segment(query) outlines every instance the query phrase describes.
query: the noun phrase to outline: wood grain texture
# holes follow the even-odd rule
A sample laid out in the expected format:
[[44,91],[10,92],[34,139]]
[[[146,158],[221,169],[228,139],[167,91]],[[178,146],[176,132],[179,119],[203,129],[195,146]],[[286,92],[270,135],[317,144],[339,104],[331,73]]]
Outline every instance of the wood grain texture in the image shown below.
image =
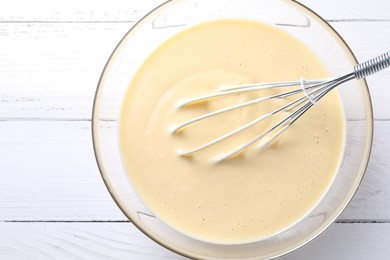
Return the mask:
[[301,0],[297,1],[300,2],[308,7],[314,11],[325,19],[331,22],[359,21],[364,21],[369,22],[389,20],[390,18],[390,2],[386,0],[363,1],[363,0],[358,1],[354,0],[344,0],[342,1],[336,0],[318,1],[314,0]]
[[[177,259],[184,259],[178,256],[155,243],[142,234],[130,223],[0,223],[0,259],[36,260],[73,259],[92,259],[96,260],[113,259],[160,260]],[[390,234],[390,224],[337,224],[333,225],[314,241],[292,253],[280,258],[280,260],[295,260],[314,259],[319,260],[340,259],[347,260],[364,259],[373,259],[377,260],[386,259],[390,252],[388,245],[388,238]]]
[[[128,222],[113,201],[103,183],[93,155],[90,122],[93,97],[100,74],[113,49],[126,32],[146,13],[164,1],[160,0],[62,1],[42,0],[30,1],[22,0],[0,1],[0,204],[0,259],[10,260],[19,259],[183,259],[150,240]],[[375,127],[373,151],[367,172],[354,198],[337,222],[321,236],[307,246],[281,259],[285,260],[318,259],[387,259],[390,254],[388,243],[390,235],[390,107],[388,103],[390,77],[388,71],[373,76],[368,79],[374,105]],[[330,0],[326,1],[300,0],[306,5],[329,21],[350,46],[360,62],[389,50],[390,42],[390,1],[384,0]]]
[[2,5],[0,12],[0,21],[5,22],[52,22],[56,23],[60,22],[120,22],[137,21],[143,17],[147,12],[166,1],[162,0],[134,1],[122,0],[98,1],[90,0],[74,1],[65,1],[37,0],[33,1],[17,0],[12,1],[8,1],[6,5]]
[[46,259],[50,260],[55,259],[161,259],[180,259],[180,257],[169,251],[159,246],[144,235],[139,231],[130,223],[0,223],[0,259],[33,259],[42,260]]
[[[90,125],[90,121],[2,121],[0,125],[0,155],[0,200],[0,221],[16,220],[21,221],[53,221],[122,221],[126,219],[118,209],[109,195],[103,183],[98,170],[93,153]],[[355,197],[341,217],[340,221],[352,222],[357,221],[361,222],[390,221],[390,162],[384,154],[390,154],[390,121],[379,121],[375,123],[376,129],[371,160],[365,177]]]
[[15,122],[0,122],[0,132],[5,134],[0,135],[0,187],[0,209],[0,220],[69,220],[73,221],[86,220],[126,220],[109,195],[100,176],[94,156],[92,146],[90,121],[70,121],[66,122],[54,121],[35,122],[31,121],[19,121]]
[[[25,21],[32,22],[62,22],[66,21],[79,22],[96,22],[107,21],[111,22],[126,21],[136,21],[141,18],[144,14],[165,1],[161,0],[135,1],[122,0],[100,1],[87,0],[79,1],[61,1],[39,0],[31,1],[17,0],[13,0],[2,6],[0,10],[0,21],[7,22],[21,22]],[[389,20],[390,6],[389,1],[385,0],[360,1],[348,0],[339,1],[337,0],[319,1],[313,0],[298,0],[326,19],[331,21],[362,20],[370,21],[385,20]]]
[[[118,42],[134,23],[97,24],[93,23],[59,23],[41,23],[4,24],[0,23],[0,27],[4,31],[0,32],[0,120],[43,119],[90,119],[94,93],[101,73],[108,58]],[[360,61],[364,61],[388,50],[390,43],[390,37],[382,37],[390,34],[390,21],[388,22],[349,22],[333,24],[353,50]],[[390,80],[389,72],[383,71],[368,78],[374,105],[374,115],[376,119],[390,119],[390,111],[387,98],[390,94],[389,84]]]

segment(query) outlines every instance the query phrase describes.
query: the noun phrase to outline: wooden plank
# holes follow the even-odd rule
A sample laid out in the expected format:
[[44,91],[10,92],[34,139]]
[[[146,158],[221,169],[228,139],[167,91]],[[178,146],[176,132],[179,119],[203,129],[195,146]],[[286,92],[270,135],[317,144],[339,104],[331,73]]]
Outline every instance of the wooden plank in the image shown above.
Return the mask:
[[[45,119],[49,118],[64,119],[88,119],[91,115],[93,96],[102,70],[113,49],[121,38],[134,23],[107,23],[99,24],[70,23],[58,24],[46,23],[40,24],[28,23],[26,24],[0,24],[0,119]],[[390,38],[382,35],[390,35],[390,22],[346,22],[333,24],[351,47],[361,62],[388,50],[390,43]],[[387,98],[390,94],[389,84],[390,80],[389,70],[378,73],[368,78],[369,84],[373,99],[376,119],[390,119],[390,111]]]
[[85,93],[89,95],[93,94],[101,73],[106,62],[117,44],[134,23],[102,24],[91,24],[69,23],[60,24],[40,23],[0,24],[0,88],[3,95],[4,91],[31,92],[50,91],[62,94],[66,92],[80,94]]
[[[96,221],[104,221],[109,220],[120,221],[127,220],[114,203],[104,186],[95,161],[92,145],[90,121],[1,121],[0,126],[0,221],[16,220],[21,221]],[[339,220],[346,222],[355,222],[390,221],[390,162],[386,156],[390,151],[390,121],[379,121],[375,123],[376,129],[371,160],[365,177],[356,195]]]
[[298,1],[307,6],[325,19],[332,22],[349,21],[371,21],[390,20],[390,2],[386,0],[376,0],[372,1],[358,0],[342,0],[344,1],[334,0],[321,1],[311,0],[300,0]]
[[5,259],[105,259],[182,259],[173,253],[159,246],[144,235],[139,231],[130,223],[3,223],[0,223],[0,258]]
[[33,2],[22,0],[15,0],[2,5],[0,12],[0,22],[18,22],[22,21],[33,22],[65,22],[69,21],[88,22],[121,22],[136,21],[140,19],[151,10],[165,1],[163,0],[147,0],[149,1],[134,0],[130,1],[126,0],[121,0],[101,1],[87,0],[79,1],[75,0],[63,1],[37,0]]
[[[14,22],[23,21],[47,21],[51,22],[72,21],[90,22],[109,21],[113,22],[122,21],[135,21],[141,18],[144,14],[165,1],[161,0],[135,1],[120,0],[104,1],[98,1],[89,0],[79,1],[73,0],[64,2],[43,0],[33,1],[13,0],[4,4],[0,10],[0,21]],[[346,0],[342,1],[332,0],[327,1],[301,0],[301,2],[328,20],[372,20],[389,19],[390,5],[389,1],[383,0],[375,0],[371,1],[359,0]]]
[[381,221],[390,222],[390,161],[388,155],[390,152],[390,121],[376,121],[374,127],[374,137],[372,151],[368,167],[362,182],[359,187],[354,197],[341,216],[340,216],[339,221],[348,221],[352,222],[361,221]]
[[[160,260],[171,259],[184,259],[151,241],[130,223],[0,223],[0,259],[7,259],[116,259],[146,259],[151,260],[156,259]],[[390,236],[390,224],[339,224],[335,223],[325,233],[309,244],[279,259],[283,260],[304,259],[315,259],[319,260],[336,259],[352,260],[357,259],[383,259],[390,254],[388,243]]]
[[1,210],[0,219],[5,220],[109,220],[122,220],[126,219],[115,205],[103,183],[95,161],[92,145],[90,123],[89,121],[77,121],[59,122],[55,121],[43,122],[31,122],[0,122],[0,187],[0,206]]
[[[102,182],[93,156],[90,132],[90,119],[93,95],[100,73],[106,60],[118,41],[127,30],[150,9],[163,1],[159,0],[142,1],[114,0],[109,1],[77,0],[62,1],[38,0],[34,1],[14,0],[2,4],[0,10],[0,208],[0,259],[183,259],[153,243],[129,223],[111,223],[126,220],[111,199]],[[390,110],[387,103],[389,74],[384,72],[369,79],[377,121],[372,158],[366,175],[355,197],[339,220],[322,236],[307,246],[281,259],[387,259],[390,252],[388,245],[390,237],[390,180],[388,155],[390,151]],[[386,0],[360,0],[330,1],[301,0],[330,21],[348,43],[361,61],[389,49],[389,32],[390,2]],[[68,221],[71,223],[55,223],[55,221]],[[73,221],[85,221],[94,223],[78,223]],[[27,221],[22,223],[5,221]],[[29,221],[43,221],[37,224]],[[112,221],[105,224],[99,221]]]
[[[333,23],[331,24],[339,33],[344,39],[354,53],[359,62],[363,62],[383,53],[390,51],[389,47],[390,45],[390,37],[386,37],[385,35],[390,35],[390,22],[352,22],[350,23]],[[381,71],[374,75],[370,76],[366,79],[369,87],[374,109],[374,117],[377,119],[389,119],[390,113],[388,98],[387,98],[390,92],[389,84],[390,80],[390,69],[388,69]],[[378,30],[384,30],[383,33],[378,33]],[[389,9],[389,18],[390,16],[390,7]],[[385,41],[385,45],[381,44]]]
[[390,247],[387,245],[390,238],[390,224],[342,224],[336,223],[330,227],[327,231],[315,240],[306,246],[286,256],[281,258],[281,260],[315,259],[318,260],[341,259],[345,260],[366,259],[373,259],[382,260],[387,259],[390,254]]
[[107,24],[78,24],[68,23],[66,24],[11,24],[1,25],[3,30],[0,34],[0,118],[60,118],[64,119],[75,118],[90,118],[94,93],[98,83],[100,75],[108,58],[119,41],[131,27],[133,23]]

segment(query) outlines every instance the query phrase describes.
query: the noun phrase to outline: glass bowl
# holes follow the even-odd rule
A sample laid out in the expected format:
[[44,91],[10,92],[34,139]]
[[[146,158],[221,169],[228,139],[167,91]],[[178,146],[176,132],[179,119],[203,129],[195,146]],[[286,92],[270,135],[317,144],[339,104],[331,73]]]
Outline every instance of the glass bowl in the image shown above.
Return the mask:
[[94,101],[92,125],[93,144],[97,162],[105,184],[117,204],[130,221],[149,237],[161,245],[179,254],[196,259],[268,259],[286,254],[306,244],[316,237],[332,224],[345,208],[355,193],[363,177],[369,158],[372,142],[373,122],[371,102],[366,80],[352,81],[338,88],[345,111],[346,125],[346,143],[341,165],[329,190],[311,212],[292,226],[282,232],[263,240],[247,243],[224,245],[198,240],[178,232],[153,215],[138,197],[128,179],[121,160],[118,137],[118,125],[123,98],[132,79],[141,64],[155,48],[175,34],[190,26],[210,20],[229,18],[249,19],[273,25],[289,33],[303,42],[313,51],[332,75],[338,75],[342,72],[349,72],[357,62],[355,57],[347,45],[334,29],[313,11],[294,1],[272,0],[172,0],[156,8],[139,21],[124,37],[112,54],[101,76]]

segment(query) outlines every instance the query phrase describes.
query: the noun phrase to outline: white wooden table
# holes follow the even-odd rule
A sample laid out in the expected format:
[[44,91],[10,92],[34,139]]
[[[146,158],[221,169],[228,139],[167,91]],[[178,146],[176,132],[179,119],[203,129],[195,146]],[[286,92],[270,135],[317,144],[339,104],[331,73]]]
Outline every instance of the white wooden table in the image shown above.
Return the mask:
[[[0,259],[182,259],[151,241],[134,227],[124,216],[113,202],[102,181],[94,158],[91,137],[91,111],[94,92],[102,69],[111,52],[123,35],[151,8],[163,2],[162,0],[58,1],[0,0]],[[371,160],[365,177],[354,199],[336,223],[313,243],[281,259],[390,259],[390,69],[368,78],[374,106],[375,126],[374,143]],[[344,38],[361,62],[390,49],[390,0],[363,0],[327,1],[301,0],[308,6],[325,18]]]

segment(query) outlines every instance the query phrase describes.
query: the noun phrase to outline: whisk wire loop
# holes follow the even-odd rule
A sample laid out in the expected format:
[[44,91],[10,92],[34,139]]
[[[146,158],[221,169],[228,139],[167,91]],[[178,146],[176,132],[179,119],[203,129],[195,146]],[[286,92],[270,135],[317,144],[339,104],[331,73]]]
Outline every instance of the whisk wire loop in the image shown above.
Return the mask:
[[283,133],[307,111],[329,92],[336,87],[355,78],[358,79],[364,78],[390,66],[390,51],[373,59],[357,65],[353,68],[353,72],[329,79],[319,80],[306,80],[302,78],[300,81],[265,83],[257,83],[234,86],[225,86],[213,93],[190,99],[181,100],[178,106],[182,108],[197,102],[201,102],[223,97],[229,95],[262,90],[269,89],[291,87],[297,87],[297,89],[290,90],[270,96],[261,97],[235,105],[217,110],[194,118],[176,126],[172,127],[171,132],[174,134],[186,127],[199,121],[216,116],[223,113],[275,99],[282,99],[304,93],[301,96],[275,110],[262,115],[247,123],[221,136],[188,151],[179,151],[180,155],[187,156],[194,154],[223,141],[283,111],[290,113],[275,124],[265,131],[259,134],[247,142],[242,144],[230,151],[224,152],[214,158],[214,161],[221,162],[234,156],[242,152],[249,147],[260,141],[259,146],[261,148],[265,147]]

